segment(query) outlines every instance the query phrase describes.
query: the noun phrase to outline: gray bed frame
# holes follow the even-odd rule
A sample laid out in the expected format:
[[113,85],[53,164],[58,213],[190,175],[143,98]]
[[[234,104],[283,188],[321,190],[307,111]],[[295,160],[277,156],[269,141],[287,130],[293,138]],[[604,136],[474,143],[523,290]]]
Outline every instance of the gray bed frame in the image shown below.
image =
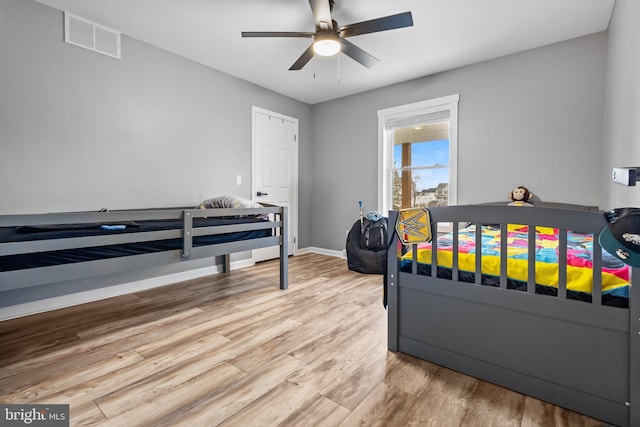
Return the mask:
[[[288,222],[286,207],[263,204],[262,208],[216,209],[166,208],[135,210],[119,210],[103,212],[79,212],[15,215],[0,215],[0,227],[38,225],[97,223],[115,223],[129,221],[181,219],[183,224],[181,229],[44,240],[0,243],[0,255],[25,254],[38,252],[170,239],[182,239],[182,249],[144,254],[3,272],[0,272],[0,292],[9,290],[74,280],[209,257],[224,256],[223,271],[230,272],[230,254],[272,246],[279,246],[279,287],[284,290],[288,288]],[[195,247],[191,246],[193,237],[254,230],[272,229],[271,236]],[[269,215],[270,221],[193,228],[193,218],[235,216],[236,215]]]
[[[430,276],[416,274],[417,262],[414,255],[411,272],[399,272],[399,241],[396,233],[390,233],[386,275],[388,322],[388,349],[406,353],[615,425],[640,427],[640,269],[632,269],[629,309],[601,305],[601,273],[594,274],[593,303],[566,299],[566,282],[566,230],[597,234],[607,225],[602,213],[569,205],[550,207],[526,207],[471,205],[430,208],[433,237],[440,222],[453,223],[454,237],[461,224],[501,224],[502,236],[506,236],[506,224],[538,225],[560,229],[560,259],[558,297],[536,294],[533,275],[529,275],[527,292],[507,289],[506,272],[506,252],[502,250],[500,288],[480,285],[480,256],[476,260],[475,283],[458,282],[457,249],[454,250],[452,280],[437,278],[435,268]],[[535,228],[530,226],[528,256],[530,272],[534,270]],[[594,240],[594,273],[601,266],[601,246]],[[398,211],[390,211],[389,227],[392,231],[398,216]]]

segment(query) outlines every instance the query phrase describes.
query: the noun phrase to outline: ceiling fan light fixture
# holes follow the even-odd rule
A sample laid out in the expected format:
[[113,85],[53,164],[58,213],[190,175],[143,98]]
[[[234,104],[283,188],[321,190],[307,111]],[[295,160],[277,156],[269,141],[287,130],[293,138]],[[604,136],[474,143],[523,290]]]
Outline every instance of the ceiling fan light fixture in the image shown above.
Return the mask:
[[319,30],[316,35],[313,47],[315,54],[322,56],[331,56],[336,54],[340,51],[341,47],[338,35],[334,31],[328,30]]

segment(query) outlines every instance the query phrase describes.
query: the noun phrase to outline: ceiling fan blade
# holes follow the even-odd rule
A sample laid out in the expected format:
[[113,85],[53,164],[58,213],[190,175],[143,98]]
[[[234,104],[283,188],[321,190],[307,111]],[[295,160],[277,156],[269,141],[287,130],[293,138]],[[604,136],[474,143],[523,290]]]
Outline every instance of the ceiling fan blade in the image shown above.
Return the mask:
[[300,70],[312,59],[314,55],[313,44],[307,49],[303,53],[298,59],[289,69],[290,71],[295,70]]
[[312,38],[314,35],[314,33],[308,32],[266,32],[250,31],[248,32],[242,32],[242,37],[293,37]]
[[359,63],[367,68],[371,68],[379,62],[379,60],[365,51],[358,47],[352,43],[342,38],[340,38],[342,52]]
[[309,0],[309,1],[315,21],[316,25],[316,29],[325,29],[332,30],[333,28],[331,13],[331,9],[330,5],[329,0]]
[[413,26],[413,21],[411,11],[398,14],[352,24],[341,26],[339,28],[340,35],[343,37],[348,37],[365,34]]

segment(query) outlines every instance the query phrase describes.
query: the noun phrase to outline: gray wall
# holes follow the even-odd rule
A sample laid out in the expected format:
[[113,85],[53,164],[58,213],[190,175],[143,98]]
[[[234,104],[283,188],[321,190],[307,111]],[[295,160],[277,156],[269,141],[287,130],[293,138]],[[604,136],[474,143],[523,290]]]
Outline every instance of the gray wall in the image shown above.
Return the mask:
[[640,27],[637,22],[640,17],[640,3],[636,0],[616,0],[614,11],[608,30],[606,84],[605,121],[604,174],[604,209],[629,206],[640,207],[640,186],[628,187],[613,183],[611,179],[611,171],[613,167],[640,166]]
[[[196,205],[201,199],[227,193],[250,198],[251,158],[251,105],[257,106],[298,118],[300,122],[300,171],[310,170],[310,109],[308,105],[174,55],[123,35],[122,40],[122,59],[118,60],[63,43],[63,13],[33,1],[1,0],[0,5],[0,100],[0,195],[0,214],[62,211]],[[304,231],[310,227],[305,210],[310,204],[303,199],[300,229]],[[310,181],[303,176],[300,185],[301,198],[309,193]],[[235,186],[235,175],[243,175],[243,186]]]
[[[0,0],[0,214],[176,206],[191,206],[206,198],[222,194],[232,194],[249,198],[251,177],[251,109],[254,105],[299,119],[299,247],[310,246],[311,179],[307,172],[311,170],[310,131],[311,109],[308,105],[169,53],[123,35],[121,61],[63,43],[63,12],[29,0]],[[94,280],[2,294],[2,306],[146,277],[154,272],[145,271],[121,276],[119,280]],[[212,263],[203,261],[156,270],[157,274],[165,274]],[[243,175],[243,186],[235,186],[235,175]]]
[[461,68],[337,100],[315,105],[312,109],[313,172],[312,233],[313,246],[337,250],[344,248],[345,232],[358,217],[357,201],[362,200],[366,210],[377,209],[377,163],[378,155],[377,110],[459,93],[458,204],[508,200],[507,195],[515,186],[525,185],[543,201],[601,205],[605,62],[606,56],[606,33],[599,33]]

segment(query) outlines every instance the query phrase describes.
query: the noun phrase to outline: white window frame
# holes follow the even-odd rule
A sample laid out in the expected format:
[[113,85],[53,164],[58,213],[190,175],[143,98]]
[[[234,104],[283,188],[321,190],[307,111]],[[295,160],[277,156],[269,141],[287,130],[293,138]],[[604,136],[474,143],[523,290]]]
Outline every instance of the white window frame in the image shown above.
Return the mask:
[[385,121],[397,119],[408,119],[413,116],[435,113],[449,110],[449,133],[449,205],[457,205],[457,157],[458,139],[457,135],[458,123],[458,110],[459,94],[447,96],[418,102],[385,109],[378,110],[378,211],[385,213],[392,208],[393,160],[393,130],[385,130]]

